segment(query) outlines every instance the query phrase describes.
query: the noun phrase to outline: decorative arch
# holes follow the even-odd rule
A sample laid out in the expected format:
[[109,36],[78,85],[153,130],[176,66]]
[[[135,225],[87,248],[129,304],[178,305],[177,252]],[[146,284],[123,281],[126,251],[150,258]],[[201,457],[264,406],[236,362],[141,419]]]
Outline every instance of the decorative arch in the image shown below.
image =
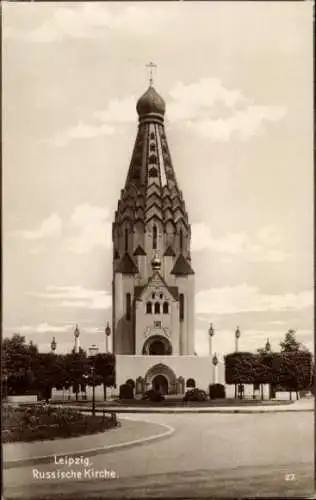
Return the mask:
[[153,335],[146,340],[143,346],[142,355],[172,355],[172,346],[169,340],[165,337],[161,335]]
[[168,385],[168,394],[176,393],[176,380],[177,382],[176,376],[173,370],[168,366],[162,363],[158,363],[150,368],[147,372],[144,378],[146,387],[147,389],[151,389],[154,379],[159,376],[162,376],[166,378]]

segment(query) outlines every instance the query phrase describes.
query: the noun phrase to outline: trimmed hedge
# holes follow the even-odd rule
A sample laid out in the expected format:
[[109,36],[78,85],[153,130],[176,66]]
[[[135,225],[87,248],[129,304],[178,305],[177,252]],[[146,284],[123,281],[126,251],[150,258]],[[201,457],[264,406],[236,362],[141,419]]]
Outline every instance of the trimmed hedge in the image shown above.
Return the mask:
[[190,401],[206,401],[208,398],[207,393],[204,391],[197,388],[193,388],[195,389],[188,390],[185,394],[183,401],[187,402]]
[[131,385],[126,383],[127,384],[124,384],[120,385],[119,390],[119,399],[133,399],[134,397],[134,393],[133,389]]
[[225,390],[225,386],[221,384],[210,384],[209,387],[209,398],[212,399],[225,399],[226,395]]
[[194,388],[196,387],[196,383],[194,379],[193,378],[189,378],[186,383],[186,387],[189,388]]
[[132,379],[128,379],[125,383],[125,385],[130,385],[134,391],[136,385],[134,380]]
[[159,402],[165,400],[165,398],[160,392],[153,390],[149,390],[144,394],[142,399],[145,400],[149,400],[152,402]]

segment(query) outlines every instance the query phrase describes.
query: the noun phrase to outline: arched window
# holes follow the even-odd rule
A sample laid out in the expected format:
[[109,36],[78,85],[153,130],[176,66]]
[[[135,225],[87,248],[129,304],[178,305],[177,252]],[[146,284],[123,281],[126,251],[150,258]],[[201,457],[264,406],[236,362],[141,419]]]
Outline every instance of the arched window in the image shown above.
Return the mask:
[[158,302],[156,302],[154,306],[154,310],[155,314],[160,314],[160,303]]
[[155,151],[156,147],[154,143],[151,143],[150,146],[150,151]]
[[184,296],[185,295],[181,294],[179,296],[179,306],[180,304],[179,313],[180,321],[183,321],[184,319]]
[[157,228],[155,225],[153,228],[153,249],[156,250],[157,248]]
[[152,153],[149,157],[149,163],[152,164],[157,164],[157,156],[153,154]]
[[126,227],[125,232],[125,252],[128,252],[128,230]]
[[164,302],[163,305],[163,314],[168,314],[169,312],[169,306],[168,302]]
[[150,138],[152,140],[156,139],[155,138],[155,134],[152,132],[151,131]]
[[180,230],[180,250],[182,253],[183,249],[183,232],[181,228]]
[[154,177],[152,178],[158,177],[158,172],[157,168],[153,167],[149,170],[149,177]]
[[126,320],[130,321],[129,320],[131,319],[131,295],[132,294],[128,293],[126,295]]
[[148,314],[152,314],[152,304],[151,302],[147,302],[146,305],[146,313]]

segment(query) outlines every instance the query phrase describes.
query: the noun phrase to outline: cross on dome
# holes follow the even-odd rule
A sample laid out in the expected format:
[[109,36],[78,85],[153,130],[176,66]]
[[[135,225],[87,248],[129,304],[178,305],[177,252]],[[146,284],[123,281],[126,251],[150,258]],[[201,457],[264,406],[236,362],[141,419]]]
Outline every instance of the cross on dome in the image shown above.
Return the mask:
[[157,65],[155,63],[151,62],[149,62],[146,66],[148,69],[149,67],[149,86],[152,87],[153,85],[153,68],[157,68]]

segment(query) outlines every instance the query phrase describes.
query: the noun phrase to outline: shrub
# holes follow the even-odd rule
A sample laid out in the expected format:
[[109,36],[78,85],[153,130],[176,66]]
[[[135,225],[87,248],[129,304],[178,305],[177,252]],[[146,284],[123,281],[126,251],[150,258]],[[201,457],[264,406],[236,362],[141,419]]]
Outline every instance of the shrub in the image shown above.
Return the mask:
[[193,388],[195,389],[188,390],[185,394],[183,401],[187,402],[190,401],[205,401],[208,399],[207,394],[206,392],[197,388]]
[[189,388],[195,388],[196,386],[195,380],[193,378],[189,378],[186,383],[186,387]]
[[134,395],[133,392],[133,388],[128,384],[121,384],[119,390],[119,399],[133,399]]
[[165,400],[165,398],[160,392],[153,390],[149,390],[144,394],[142,399],[146,400],[150,400],[152,402],[159,402]]
[[130,385],[134,391],[135,387],[135,383],[133,379],[128,379],[125,383],[125,385]]
[[220,384],[210,384],[209,387],[209,395],[210,399],[225,399],[226,395],[225,393],[225,389],[224,385]]
[[89,434],[96,432],[100,432],[112,427],[119,425],[115,417],[93,417],[85,415],[77,411],[65,408],[60,408],[44,406],[40,405],[26,408],[18,408],[6,407],[3,413],[3,427],[1,435],[3,442],[24,442],[59,438]]

